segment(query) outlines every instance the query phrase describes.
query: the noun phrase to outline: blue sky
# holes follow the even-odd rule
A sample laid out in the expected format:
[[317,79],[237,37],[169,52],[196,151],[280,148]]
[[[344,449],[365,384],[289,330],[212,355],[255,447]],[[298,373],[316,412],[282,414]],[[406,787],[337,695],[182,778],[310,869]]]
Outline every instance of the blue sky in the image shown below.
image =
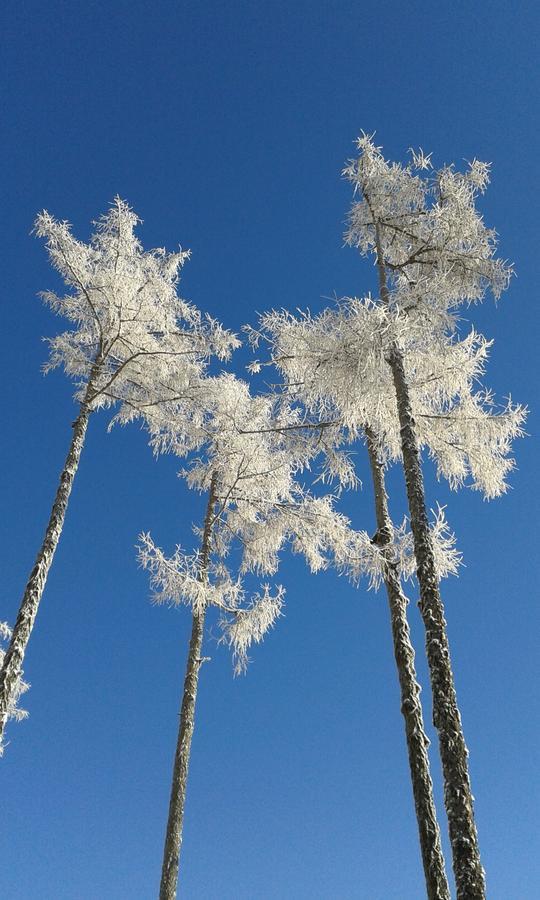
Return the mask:
[[[450,493],[425,466],[430,503],[443,502],[467,563],[459,578],[443,586],[455,673],[468,745],[480,838],[491,900],[530,899],[540,894],[538,823],[537,576],[538,467],[537,300],[538,10],[534,4],[386,2],[136,2],[19,2],[5,11],[2,187],[5,213],[2,314],[4,431],[0,451],[3,500],[1,617],[13,621],[46,521],[75,416],[70,385],[62,374],[40,375],[47,349],[40,339],[62,327],[35,295],[58,284],[41,245],[30,233],[35,213],[45,207],[87,238],[90,223],[118,192],[141,214],[144,246],[190,247],[194,256],[184,270],[181,294],[236,329],[270,306],[322,309],[328,298],[375,289],[372,266],[342,246],[343,222],[351,196],[339,173],[359,130],[374,131],[389,157],[401,157],[411,145],[433,152],[436,164],[476,157],[493,161],[493,182],[481,205],[486,219],[500,234],[501,255],[515,262],[517,276],[497,307],[491,301],[467,314],[495,342],[487,382],[498,392],[530,405],[529,437],[516,446],[518,466],[508,495],[487,505],[473,492]],[[106,416],[94,417],[62,538],[27,656],[29,721],[9,729],[11,741],[1,766],[3,895],[10,900],[143,900],[156,896],[189,622],[188,612],[152,608],[145,574],[137,569],[133,550],[138,532],[148,528],[165,547],[190,540],[190,523],[201,519],[202,501],[183,490],[175,459],[154,460],[137,428],[106,433]],[[308,579],[300,559],[285,560],[280,577],[287,590],[286,616],[255,654],[248,676],[233,681],[227,653],[208,640],[190,775],[183,853],[183,897],[201,900],[353,900],[413,900],[422,896],[423,884],[385,595],[356,590],[330,573]],[[356,525],[373,525],[367,465],[358,457],[365,490],[347,502]],[[430,706],[418,612],[412,602],[410,612],[428,721]],[[398,471],[390,479],[394,516],[403,513],[403,486]],[[433,745],[432,762],[444,831],[437,756]]]

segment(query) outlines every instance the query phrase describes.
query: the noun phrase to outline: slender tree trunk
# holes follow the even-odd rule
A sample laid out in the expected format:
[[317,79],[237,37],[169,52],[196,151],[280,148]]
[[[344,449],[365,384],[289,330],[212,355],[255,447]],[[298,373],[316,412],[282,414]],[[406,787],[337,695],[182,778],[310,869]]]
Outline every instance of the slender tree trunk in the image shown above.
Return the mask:
[[377,534],[386,562],[384,579],[389,603],[394,650],[401,692],[401,709],[404,719],[409,762],[428,900],[450,900],[450,893],[442,850],[439,826],[437,820],[428,755],[429,740],[425,733],[420,696],[421,689],[416,679],[414,663],[414,654],[406,612],[408,601],[402,590],[400,577],[397,567],[383,546],[391,541],[392,525],[388,509],[383,467],[379,459],[376,438],[371,429],[365,428],[375,499]]
[[[166,831],[159,898],[163,900],[176,900],[180,853],[191,744],[193,735],[199,672],[202,661],[201,654],[206,608],[194,613],[180,715],[179,728],[173,770],[167,827]],[[210,542],[213,523],[213,512],[216,499],[216,489],[217,479],[214,473],[211,482],[201,544],[200,580],[206,582],[210,551]]]
[[59,484],[42,544],[26,586],[9,646],[5,656],[0,676],[0,742],[6,725],[9,705],[18,679],[21,673],[24,656],[45,586],[49,570],[55,554],[63,527],[70,494],[79,463],[84,443],[90,413],[89,402],[90,381],[77,418],[73,424],[73,437],[60,478]]
[[[481,863],[468,766],[468,751],[465,743],[451,664],[443,602],[441,597],[426,506],[424,485],[414,421],[402,353],[397,347],[393,347],[388,358],[394,384],[400,427],[403,463],[420,593],[420,609],[426,633],[426,649],[433,700],[433,722],[438,734],[439,746],[444,782],[444,794],[452,852],[457,900],[486,900],[485,874]],[[389,305],[389,297],[384,260],[378,226],[375,225],[377,263],[381,300]]]
[[485,900],[485,879],[480,857],[468,767],[468,752],[464,738],[451,665],[443,603],[441,598],[426,507],[424,486],[416,435],[402,355],[394,348],[389,359],[395,387],[401,432],[403,461],[420,591],[420,609],[426,632],[426,645],[433,699],[433,721],[438,733],[444,781],[445,806],[447,812],[458,900]]

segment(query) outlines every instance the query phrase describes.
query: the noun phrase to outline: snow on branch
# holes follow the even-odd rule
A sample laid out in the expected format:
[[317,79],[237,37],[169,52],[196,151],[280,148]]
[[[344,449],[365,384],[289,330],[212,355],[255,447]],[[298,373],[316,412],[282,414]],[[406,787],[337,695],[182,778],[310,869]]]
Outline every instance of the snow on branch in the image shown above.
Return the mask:
[[201,571],[201,554],[186,555],[178,546],[172,556],[168,557],[153,542],[149,534],[142,534],[139,539],[138,556],[140,564],[150,572],[154,603],[188,604],[195,613],[200,613],[207,608],[213,606],[220,610],[221,641],[225,642],[233,651],[234,670],[237,675],[245,670],[248,662],[247,652],[252,643],[259,643],[281,613],[285,589],[278,585],[273,595],[268,584],[262,586],[261,593],[257,593],[247,600],[241,578],[233,579],[222,560],[209,564],[207,571]]
[[[8,720],[20,721],[28,717],[28,712],[19,706],[19,701],[22,695],[29,689],[30,685],[24,681],[21,674],[17,680],[14,691],[11,697],[8,708]],[[9,641],[12,634],[11,628],[4,622],[0,622],[0,641]],[[0,669],[3,663],[5,652],[0,643]],[[6,746],[0,741],[0,756],[2,756]]]
[[[349,521],[334,509],[334,496],[314,497],[300,480],[317,457],[324,457],[323,479],[336,478],[340,484],[357,485],[351,460],[338,448],[342,440],[341,429],[332,421],[315,423],[285,397],[270,395],[253,396],[246,383],[229,374],[206,378],[200,397],[199,440],[198,452],[189,454],[182,475],[190,488],[203,492],[211,489],[214,502],[208,525],[211,531],[210,555],[203,573],[201,554],[186,554],[179,546],[169,558],[153,542],[149,535],[142,534],[139,543],[139,561],[150,573],[154,602],[189,605],[196,612],[213,605],[234,620],[227,633],[234,643],[238,666],[243,668],[249,642],[259,640],[276,617],[283,591],[279,588],[274,599],[268,586],[252,601],[246,600],[242,581],[247,572],[270,576],[278,570],[280,551],[287,545],[303,555],[314,573],[344,557],[349,539]],[[170,450],[184,456],[187,447],[177,433],[176,417],[170,407],[161,406],[158,415],[148,422],[158,451]],[[239,576],[234,579],[225,563],[234,547],[232,557]]]
[[407,165],[385,160],[381,148],[375,145],[371,136],[363,134],[358,140],[359,158],[349,161],[343,173],[353,186],[354,196],[345,241],[363,254],[380,253],[394,292],[390,298],[391,303],[403,307],[421,297],[424,304],[430,303],[442,309],[448,309],[460,303],[482,300],[489,289],[497,298],[507,286],[512,273],[512,265],[495,257],[497,243],[495,231],[486,227],[476,205],[477,196],[484,192],[489,182],[489,164],[474,159],[463,172],[450,165],[435,171],[429,156],[422,151],[412,152],[412,162]]
[[398,346],[402,352],[419,444],[426,448],[435,462],[438,474],[446,478],[453,488],[468,484],[490,498],[506,491],[506,477],[514,465],[511,455],[513,438],[522,436],[527,409],[510,401],[501,410],[496,406],[491,394],[481,383],[492,343],[474,330],[461,338],[442,320],[435,320],[420,307],[404,313],[368,299],[348,298],[315,316],[308,313],[295,316],[286,312],[272,312],[262,317],[259,332],[266,340],[272,360],[284,379],[284,389],[316,420],[334,420],[342,424],[343,440],[355,439],[368,426],[378,437],[381,458],[386,461],[401,459],[400,428],[388,355],[392,346]]
[[248,651],[252,643],[259,643],[274,625],[278,617],[282,615],[284,589],[279,585],[274,596],[270,592],[270,586],[266,583],[262,588],[262,593],[253,595],[249,607],[237,610],[233,618],[223,615],[219,623],[223,633],[220,640],[226,643],[232,649],[233,655],[234,671],[236,675],[244,673],[249,662]]
[[[436,510],[431,510],[433,519],[430,525],[430,531],[436,570],[439,579],[457,574],[462,561],[462,555],[456,547],[456,537],[449,527],[444,512],[444,507],[438,506]],[[396,552],[399,569],[404,579],[410,579],[416,576],[416,561],[414,553],[414,545],[412,533],[405,522],[400,526],[398,538],[396,542]]]
[[48,340],[50,355],[45,371],[61,366],[78,385],[76,397],[93,409],[121,404],[114,421],[127,422],[162,402],[183,401],[187,418],[211,356],[226,360],[239,341],[234,335],[176,294],[180,272],[190,253],[181,249],[170,254],[161,248],[145,251],[134,232],[140,220],[126,202],[116,197],[107,213],[100,218],[88,243],[77,240],[72,234],[69,223],[57,220],[46,211],[37,216],[35,230],[45,241],[51,262],[63,278],[69,291],[64,295],[44,291],[42,298],[53,310],[70,320],[71,329]]
[[[363,577],[368,577],[368,588],[378,590],[384,578],[386,567],[390,564],[396,567],[401,578],[408,580],[416,576],[416,561],[414,553],[414,540],[405,518],[399,527],[395,527],[390,541],[382,547],[372,541],[365,532],[351,532],[348,553],[341,558],[340,570],[356,583]],[[433,517],[430,530],[437,574],[439,578],[457,574],[462,561],[461,553],[455,548],[456,539],[449,527],[444,514],[444,507],[439,506],[436,511],[432,511]]]
[[276,572],[279,565],[279,553],[288,543],[294,553],[303,555],[311,572],[315,573],[337,562],[346,552],[350,534],[348,519],[334,509],[334,496],[313,497],[306,493],[298,500],[277,505],[261,514],[251,522],[245,522],[243,532],[243,570],[270,574]]
[[178,545],[173,555],[168,557],[154,543],[150,535],[142,533],[139,538],[138,557],[140,565],[150,573],[150,580],[153,601],[158,604],[188,605],[197,613],[202,611],[205,607],[212,605],[222,608],[235,609],[244,596],[240,582],[231,579],[222,566],[219,570],[219,578],[213,582],[209,577],[209,573],[201,570],[201,553],[185,554]]

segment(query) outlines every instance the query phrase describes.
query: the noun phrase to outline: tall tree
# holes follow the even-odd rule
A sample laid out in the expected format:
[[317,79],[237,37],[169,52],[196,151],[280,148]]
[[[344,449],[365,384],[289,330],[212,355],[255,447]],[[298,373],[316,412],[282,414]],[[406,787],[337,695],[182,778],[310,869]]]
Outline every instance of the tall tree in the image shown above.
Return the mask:
[[17,691],[24,657],[52,561],[61,535],[71,490],[82,454],[90,413],[119,402],[126,418],[133,409],[172,395],[180,389],[187,397],[195,394],[208,357],[214,353],[223,358],[238,341],[211,319],[204,319],[194,307],[179,298],[176,290],[180,269],[189,254],[183,251],[168,254],[163,250],[144,251],[135,234],[138,219],[125,202],[116,198],[109,211],[100,219],[88,244],[75,240],[67,222],[59,222],[45,211],[36,219],[36,233],[45,239],[50,259],[68,287],[65,297],[47,291],[42,298],[56,312],[65,316],[72,325],[72,329],[49,340],[50,358],[45,370],[61,366],[77,383],[78,414],[72,425],[73,433],[42,544],[27,582],[9,645],[4,657],[0,674],[0,742]]
[[[139,561],[150,572],[155,601],[188,604],[192,610],[192,628],[180,710],[180,719],[174,762],[161,877],[160,900],[171,900],[176,896],[189,765],[206,613],[210,607],[218,608],[223,640],[232,648],[236,674],[246,671],[250,644],[260,641],[281,613],[284,591],[279,585],[273,594],[268,584],[249,599],[242,584],[246,572],[275,575],[279,552],[287,540],[295,541],[295,549],[304,553],[313,571],[324,565],[328,550],[346,547],[349,536],[346,519],[333,511],[331,499],[312,498],[294,477],[318,450],[310,435],[302,434],[296,414],[282,406],[278,412],[274,397],[252,397],[246,384],[229,374],[205,381],[204,396],[192,421],[192,444],[199,445],[182,472],[189,486],[208,495],[200,549],[193,557],[186,554],[178,546],[172,557],[166,557],[147,534],[140,537]],[[188,451],[184,433],[183,400],[159,403],[142,411],[157,452],[172,451],[183,457]],[[235,573],[228,559],[234,546],[240,561]]]
[[451,669],[433,538],[429,531],[419,455],[421,447],[427,447],[440,473],[455,487],[468,481],[490,498],[505,491],[505,476],[514,464],[508,457],[513,437],[519,435],[526,410],[509,402],[501,411],[494,407],[490,393],[474,388],[482,373],[490,343],[474,332],[460,339],[456,330],[456,308],[460,302],[482,299],[489,286],[497,296],[508,282],[509,268],[494,258],[494,234],[485,228],[475,208],[476,193],[486,185],[487,167],[475,161],[464,175],[449,167],[426,179],[415,173],[430,164],[424,154],[416,154],[410,167],[387,163],[368,137],[359,140],[362,156],[345,170],[361,199],[353,205],[347,239],[363,253],[374,252],[379,272],[380,300],[348,300],[314,318],[309,315],[297,319],[283,312],[263,316],[262,332],[271,340],[274,360],[311,412],[339,417],[352,438],[369,427],[383,459],[402,459],[405,472],[433,696],[434,722],[438,732],[457,891],[460,898],[479,898],[485,895],[484,876],[479,855],[465,747]]
[[[418,172],[432,167],[429,158],[422,153],[414,154],[411,167],[388,163],[369,137],[363,135],[358,142],[361,156],[344,170],[360,197],[352,206],[347,240],[364,254],[374,254],[379,280],[380,301],[387,307],[406,314],[416,305],[427,319],[446,317],[447,331],[458,303],[481,300],[489,287],[497,297],[508,282],[511,270],[495,257],[495,233],[487,229],[475,207],[476,196],[488,183],[488,166],[475,160],[464,174],[446,166],[432,177],[420,178]],[[420,609],[426,632],[426,646],[433,700],[433,721],[438,732],[454,870],[458,898],[485,898],[485,879],[480,857],[468,766],[468,756],[455,689],[443,607],[428,523],[418,438],[402,344],[395,339],[385,355],[392,374],[400,428],[401,448],[420,590]]]

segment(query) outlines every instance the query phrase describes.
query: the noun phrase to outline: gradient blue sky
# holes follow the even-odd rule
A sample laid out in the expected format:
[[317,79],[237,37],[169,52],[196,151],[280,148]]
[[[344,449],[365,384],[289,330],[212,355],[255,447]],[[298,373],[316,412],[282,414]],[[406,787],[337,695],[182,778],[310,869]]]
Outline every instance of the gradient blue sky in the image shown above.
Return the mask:
[[[181,294],[236,329],[270,306],[322,308],[327,296],[364,293],[375,285],[371,266],[342,244],[343,221],[351,196],[339,173],[360,129],[374,132],[392,158],[419,144],[439,163],[476,157],[493,161],[493,183],[482,203],[487,222],[500,232],[502,256],[515,261],[517,276],[497,308],[492,302],[468,313],[480,330],[496,339],[487,381],[499,393],[532,405],[529,439],[517,443],[517,467],[508,496],[488,504],[469,491],[451,495],[426,466],[430,503],[445,502],[467,565],[444,589],[456,679],[471,763],[479,832],[491,900],[528,900],[540,895],[538,807],[538,418],[538,141],[537,4],[498,2],[269,2],[15,2],[4,7],[2,191],[4,216],[2,302],[3,436],[0,448],[2,583],[0,617],[13,621],[46,521],[75,416],[70,385],[62,374],[40,375],[47,349],[40,340],[62,326],[36,299],[37,291],[59,286],[39,242],[29,234],[36,211],[43,208],[71,221],[81,238],[117,192],[145,219],[140,234],[146,246],[191,247],[194,256],[184,271]],[[9,900],[140,900],[156,896],[189,623],[189,613],[151,607],[146,577],[136,566],[133,549],[138,531],[149,529],[164,546],[186,543],[203,506],[175,479],[176,460],[153,461],[142,433],[133,428],[106,434],[106,416],[94,417],[64,531],[27,656],[29,721],[9,729],[11,741],[1,766],[2,896]],[[288,590],[286,616],[256,653],[247,677],[233,680],[228,655],[209,640],[202,680],[186,812],[182,896],[196,900],[414,900],[424,893],[385,595],[354,589],[331,573],[309,579],[298,558],[284,564],[280,578]],[[358,458],[366,489],[347,504],[359,528],[373,525],[366,460]],[[428,719],[430,708],[417,609],[410,611]],[[403,513],[403,487],[397,471],[391,478],[393,513]],[[436,751],[433,766],[444,829]]]

